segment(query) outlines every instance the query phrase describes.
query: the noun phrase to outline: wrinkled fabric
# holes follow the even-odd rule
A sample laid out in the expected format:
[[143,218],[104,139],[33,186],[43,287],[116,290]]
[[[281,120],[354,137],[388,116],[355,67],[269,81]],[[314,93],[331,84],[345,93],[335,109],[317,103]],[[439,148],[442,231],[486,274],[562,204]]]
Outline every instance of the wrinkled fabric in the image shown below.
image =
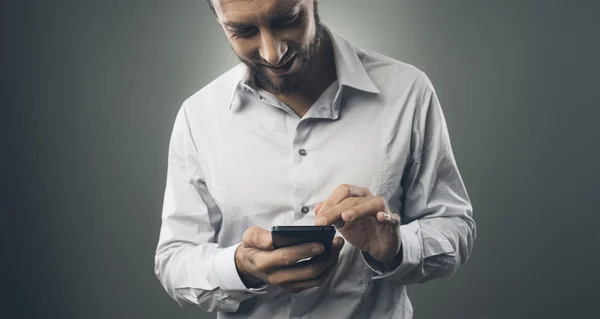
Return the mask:
[[[200,90],[184,102],[175,120],[168,153],[168,166],[160,235],[155,257],[155,273],[168,294],[181,305],[195,305],[206,311],[218,311],[218,318],[413,318],[413,310],[405,286],[438,278],[449,278],[468,260],[477,233],[471,204],[454,158],[445,119],[433,86],[425,74],[413,66],[376,53],[354,47],[345,38],[325,27],[332,38],[338,77],[302,118],[268,92],[256,88],[250,80],[246,66],[239,64]],[[402,220],[400,228],[403,260],[399,268],[387,270],[352,245],[346,244],[341,252],[337,267],[323,286],[292,294],[270,284],[252,290],[244,286],[236,270],[234,254],[247,227],[256,226],[270,230],[273,225],[314,225],[314,205],[328,198],[340,183],[368,187],[373,193],[385,198],[392,212],[400,215]]]

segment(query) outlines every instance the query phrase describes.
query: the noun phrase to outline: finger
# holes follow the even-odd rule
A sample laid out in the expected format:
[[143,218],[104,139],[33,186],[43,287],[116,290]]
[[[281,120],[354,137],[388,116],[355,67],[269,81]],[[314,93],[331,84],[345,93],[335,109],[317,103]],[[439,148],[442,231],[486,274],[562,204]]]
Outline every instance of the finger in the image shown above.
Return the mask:
[[345,241],[342,237],[338,236],[337,236],[333,239],[332,243],[332,247],[334,251],[337,251],[338,255],[345,243]]
[[[323,205],[323,202],[319,202],[315,207],[315,216],[319,216],[318,215],[320,212]],[[338,228],[338,229],[343,227],[344,224],[343,221],[338,221],[340,222],[333,223],[334,227]]]
[[330,248],[328,251],[312,259],[313,260],[328,259],[328,260],[335,256],[338,256],[342,249],[345,244],[345,240],[340,236],[336,236],[332,241]]
[[342,240],[334,240],[333,246],[335,246],[337,250],[335,258],[329,264],[321,274],[317,277],[313,279],[302,281],[298,281],[290,283],[285,283],[280,286],[284,289],[296,293],[309,288],[316,287],[322,285],[335,269],[337,265],[339,254],[344,244],[343,239],[339,237],[335,237]]
[[360,220],[367,217],[376,217],[377,213],[381,211],[388,211],[385,201],[382,197],[378,196],[368,198],[370,199],[348,210],[344,211],[341,215],[344,222],[352,222]]
[[271,251],[258,252],[255,259],[258,267],[264,270],[280,268],[281,267],[292,266],[296,264],[301,260],[317,256],[324,252],[324,248],[322,244],[318,243],[303,243],[305,244],[294,245],[276,249]]
[[401,217],[398,215],[393,213],[381,211],[377,213],[377,220],[381,223],[393,225],[399,225],[401,221]]
[[337,205],[345,199],[349,197],[363,197],[367,196],[372,195],[368,188],[360,187],[355,186],[346,184],[342,184],[336,188],[327,200],[323,202],[321,208],[320,206],[320,211],[324,212],[328,209]]
[[354,210],[354,207],[365,203],[369,201],[371,197],[352,197],[346,199],[337,205],[327,210],[322,209],[322,211],[319,215],[315,220],[315,225],[320,226],[335,225],[338,229],[342,227],[345,221],[342,217],[342,213],[350,210]]
[[315,216],[318,215],[319,212],[323,204],[323,202],[320,202],[316,204],[314,209],[315,215]]
[[332,243],[332,249],[327,253],[307,261],[303,261],[295,265],[289,267],[281,268],[272,272],[267,279],[269,283],[282,285],[283,284],[297,282],[317,279],[327,268],[330,264],[337,262],[340,252],[344,244],[344,240],[340,237],[336,237]]
[[315,258],[317,258],[328,259],[337,254],[339,254],[343,247],[345,243],[345,240],[340,236],[335,236],[333,240],[332,241],[330,248],[327,252]]
[[265,229],[260,228],[255,226],[250,226],[244,233],[242,240],[242,244],[246,247],[251,247],[263,250],[269,250],[273,249],[273,246],[271,232]]
[[307,289],[320,286],[324,284],[326,280],[331,274],[335,269],[337,265],[337,261],[328,266],[320,276],[316,278],[311,280],[301,281],[290,283],[282,284],[281,286],[283,289],[293,293],[297,293]]
[[329,259],[323,259],[318,257],[307,261],[303,261],[293,266],[280,268],[270,273],[267,279],[268,283],[279,285],[287,283],[297,282],[301,281],[312,280],[320,275],[327,267],[331,263]]

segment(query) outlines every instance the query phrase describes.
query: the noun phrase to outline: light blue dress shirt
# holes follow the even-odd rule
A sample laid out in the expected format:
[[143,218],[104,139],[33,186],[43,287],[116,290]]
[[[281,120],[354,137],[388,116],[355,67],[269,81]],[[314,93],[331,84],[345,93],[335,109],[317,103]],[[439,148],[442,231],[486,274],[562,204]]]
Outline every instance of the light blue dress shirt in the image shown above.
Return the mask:
[[[155,272],[168,294],[181,305],[193,304],[207,311],[218,311],[218,318],[412,318],[413,311],[405,286],[438,278],[449,278],[465,263],[471,253],[476,233],[471,204],[454,158],[445,119],[434,89],[426,75],[415,67],[380,54],[355,47],[340,35],[325,27],[332,39],[338,80],[326,90],[302,118],[268,92],[255,88],[249,80],[246,65],[239,64],[204,87],[184,102],[175,120],[168,156],[168,167],[160,236],[155,257]],[[235,268],[234,253],[247,227],[256,226],[270,230],[273,225],[314,225],[314,206],[329,197],[339,184],[349,184],[368,188],[375,194],[385,198],[392,212],[401,215],[402,264],[394,270],[382,270],[358,249],[349,244],[344,246],[336,269],[323,286],[293,294],[271,285],[256,289],[245,288]]]

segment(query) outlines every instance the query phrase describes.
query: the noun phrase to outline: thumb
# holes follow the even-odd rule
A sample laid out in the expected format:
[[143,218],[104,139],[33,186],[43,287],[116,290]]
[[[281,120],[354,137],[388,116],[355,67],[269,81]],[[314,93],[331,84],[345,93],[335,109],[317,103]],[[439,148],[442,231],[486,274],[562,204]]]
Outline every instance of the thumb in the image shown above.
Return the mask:
[[243,243],[247,246],[263,250],[267,250],[272,249],[272,241],[271,232],[268,230],[253,226],[248,228],[243,237]]

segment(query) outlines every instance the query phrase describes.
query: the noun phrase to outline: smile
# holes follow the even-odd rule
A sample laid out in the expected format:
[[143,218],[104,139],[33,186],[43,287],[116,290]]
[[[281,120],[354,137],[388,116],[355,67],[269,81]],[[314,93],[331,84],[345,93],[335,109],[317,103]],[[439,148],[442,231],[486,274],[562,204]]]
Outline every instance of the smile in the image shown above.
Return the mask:
[[278,69],[287,67],[293,61],[296,56],[296,53],[294,53],[285,63],[281,64],[278,66],[274,66],[270,67],[273,68]]
[[295,52],[287,61],[283,63],[276,66],[271,66],[263,65],[273,73],[277,75],[283,74],[287,73],[294,63],[295,59],[297,55]]

